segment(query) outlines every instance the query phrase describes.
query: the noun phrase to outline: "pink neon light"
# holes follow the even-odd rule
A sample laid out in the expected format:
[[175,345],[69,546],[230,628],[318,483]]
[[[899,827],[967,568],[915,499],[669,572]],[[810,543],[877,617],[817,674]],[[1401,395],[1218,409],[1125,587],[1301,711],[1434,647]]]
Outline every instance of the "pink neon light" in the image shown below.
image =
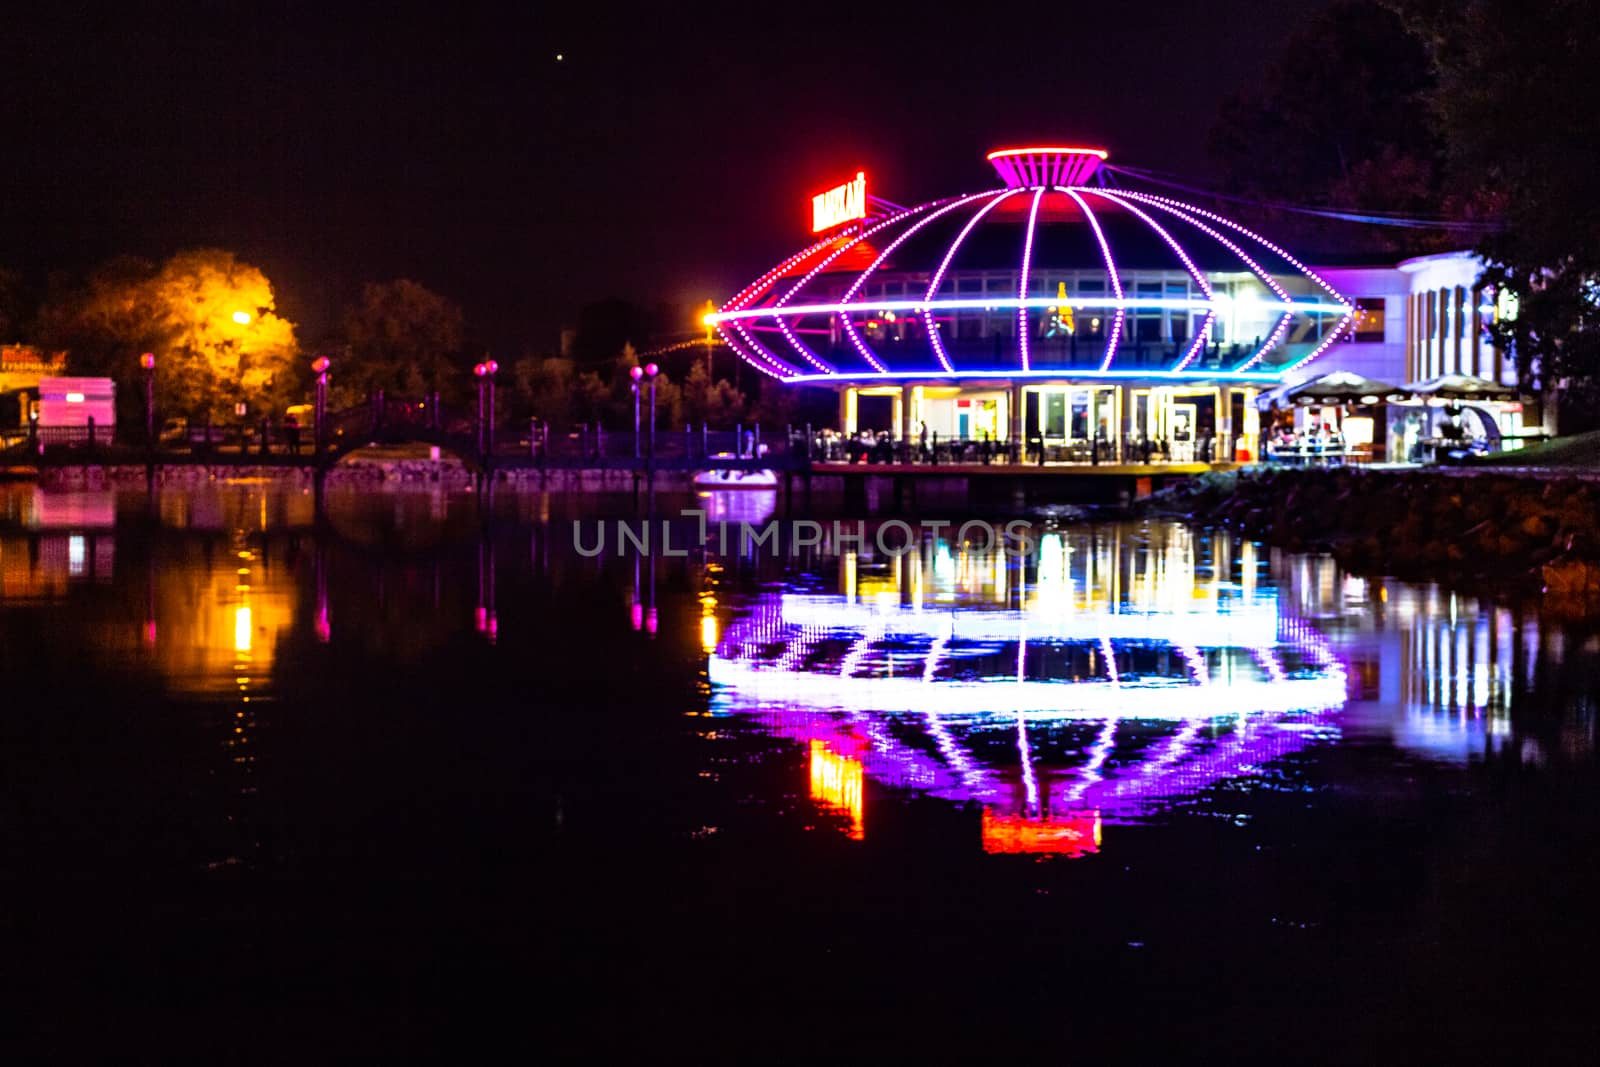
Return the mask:
[[[924,300],[931,301],[935,299],[936,294],[953,259],[969,234],[984,217],[1002,202],[1021,190],[1011,190],[996,194],[994,199],[973,215],[948,249],[933,277]],[[947,373],[953,373],[954,369],[942,345],[936,321],[930,315],[927,330],[933,351]]]
[[[1046,190],[1042,187],[1036,192],[1030,212],[1025,237],[1019,284],[1019,300],[1026,300],[1031,262],[1031,254],[1038,211]],[[1028,344],[1028,315],[1026,307],[1018,307],[1019,327],[1019,350],[1022,369],[1027,372],[1030,368],[1030,362]]]
[[[938,209],[909,227],[891,242],[861,274],[840,299],[841,304],[848,303],[865,283],[870,275],[905,241],[934,220],[971,202],[993,195],[991,191],[963,198]],[[877,365],[855,327],[847,310],[839,315],[842,327],[853,345],[868,362]]]
[[[762,358],[758,357],[753,348],[748,349],[735,341],[723,324],[719,323],[716,328],[726,344],[746,362],[760,371],[779,380],[785,380],[789,377],[800,373],[799,369],[773,362],[777,370],[764,365]],[[747,337],[744,327],[736,322],[729,324],[753,346],[755,342]]]
[[[730,348],[759,370],[780,380],[800,374],[799,370],[779,358],[753,338],[739,322],[735,321],[732,327],[744,341],[749,350],[737,344],[719,321],[718,329]],[[829,238],[817,242],[786,259],[765,274],[722,308],[724,312],[743,308],[797,264],[829,245],[833,239]],[[771,365],[763,367],[762,360]]]
[[[1225,236],[1170,203],[1149,203],[1152,207],[1166,211],[1216,240],[1248,265],[1254,274],[1283,301],[1292,303],[1292,299],[1270,274],[1245,252]],[[1294,311],[1286,311],[1280,318],[1264,343],[1253,353],[1231,370],[1241,372],[1261,361],[1281,337],[1292,319]],[[1119,194],[1137,198],[1140,194],[1119,191]]]
[[1009,187],[1015,188],[1062,185],[1081,185],[1098,167],[1107,154],[1103,149],[1076,147],[1035,146],[999,150],[989,153],[988,159]]
[[[1212,290],[1202,274],[1198,270],[1187,253],[1169,233],[1147,214],[1132,204],[1096,190],[1085,190],[1093,195],[1098,195],[1120,205],[1142,220],[1158,234],[1177,255],[1208,300],[1213,298]],[[1209,332],[1215,317],[1215,310],[1207,310],[1202,324],[1189,348],[1173,370],[1182,371],[1194,358],[1209,336]]]
[[[941,206],[947,200],[939,200],[907,209],[857,233],[853,238],[843,243],[815,266],[783,297],[774,303],[774,310],[779,310],[787,303],[814,277],[846,251],[872,235],[915,214]],[[822,363],[790,330],[780,315],[775,315],[775,319],[785,336],[801,355],[816,365]],[[863,349],[862,354],[878,373],[887,373],[886,368]],[[826,373],[836,373],[831,367],[826,369]]]
[[[1258,234],[1220,215],[1164,197],[1140,193],[1125,194],[1150,203],[1171,205],[1205,217],[1249,237],[1270,250],[1308,277],[1347,309],[1329,336],[1305,357],[1279,372],[1285,374],[1308,363],[1336,342],[1354,316],[1352,305],[1328,283],[1308,267],[1284,250]],[[1240,367],[1248,366],[1263,354],[1268,346],[1263,345],[1262,352]],[[1279,328],[1288,326],[1285,322]]]
[[[1125,297],[1109,245],[1094,213],[1078,192],[1067,188],[1066,193],[1075,200],[1084,214],[1100,246],[1115,298],[1120,301]],[[1115,311],[1106,350],[1100,368],[1101,372],[1108,371],[1119,343],[1125,319],[1124,309],[1118,307]]]
[[1023,155],[1062,154],[1090,154],[1104,161],[1108,156],[1107,150],[1097,148],[1079,147],[1034,146],[996,150],[989,153],[985,158],[992,162],[998,158]]

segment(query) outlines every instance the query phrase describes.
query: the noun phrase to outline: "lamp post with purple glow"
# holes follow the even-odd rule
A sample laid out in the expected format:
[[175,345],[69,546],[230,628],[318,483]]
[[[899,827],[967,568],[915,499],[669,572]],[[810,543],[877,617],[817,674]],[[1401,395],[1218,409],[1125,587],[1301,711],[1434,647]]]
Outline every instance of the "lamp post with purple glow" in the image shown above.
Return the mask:
[[316,376],[315,397],[313,411],[313,437],[318,463],[320,463],[325,449],[325,438],[327,379],[330,361],[325,355],[312,361],[311,368]]
[[659,366],[652,362],[645,366],[644,373],[650,380],[650,409],[649,432],[650,432],[648,454],[649,459],[653,465],[656,430],[656,379],[659,372]]
[[498,370],[498,363],[492,359],[487,359],[474,367],[474,373],[478,380],[478,449],[481,456],[487,459],[494,447],[492,422],[495,402],[495,375]]
[[147,352],[140,356],[140,364],[144,372],[145,386],[145,412],[147,448],[153,451],[156,446],[156,439],[154,417],[154,381],[155,359],[153,353]]
[[639,459],[641,455],[640,442],[640,381],[644,374],[643,368],[636,365],[630,369],[629,373],[632,380],[631,389],[633,397],[634,431],[634,459]]

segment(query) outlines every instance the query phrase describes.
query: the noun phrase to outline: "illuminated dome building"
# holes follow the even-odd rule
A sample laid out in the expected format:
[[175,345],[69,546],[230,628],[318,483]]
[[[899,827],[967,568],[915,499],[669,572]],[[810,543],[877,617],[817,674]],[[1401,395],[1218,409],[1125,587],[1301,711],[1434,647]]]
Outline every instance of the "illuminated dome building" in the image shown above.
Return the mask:
[[816,242],[779,264],[708,317],[731,347],[753,367],[780,381],[837,387],[841,430],[886,430],[912,440],[924,425],[942,438],[1042,439],[1047,446],[1088,442],[1099,433],[1107,442],[1219,439],[1218,458],[1256,450],[1255,398],[1340,340],[1351,319],[1351,304],[1318,275],[1274,243],[1214,213],[1157,195],[1105,187],[1097,180],[1106,152],[1093,148],[1038,147],[998,150],[988,157],[1002,183],[996,188],[901,209],[867,197],[865,174],[814,198]]

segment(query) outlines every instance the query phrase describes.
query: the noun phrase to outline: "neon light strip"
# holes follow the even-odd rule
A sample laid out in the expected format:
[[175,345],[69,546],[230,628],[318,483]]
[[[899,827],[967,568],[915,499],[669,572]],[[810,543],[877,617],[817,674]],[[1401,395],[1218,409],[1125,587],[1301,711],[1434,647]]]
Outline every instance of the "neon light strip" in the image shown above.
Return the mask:
[[1017,716],[1017,744],[1019,752],[1027,805],[1029,813],[1037,813],[1039,809],[1038,785],[1034,774],[1032,754],[1028,740],[1024,716],[1019,712]]
[[[1237,245],[1223,235],[1192,216],[1169,204],[1154,203],[1149,206],[1166,211],[1214,239],[1247,264],[1260,281],[1285,302],[1292,302],[1292,298],[1267,271]],[[1286,311],[1279,319],[1263,344],[1232,370],[1243,371],[1261,361],[1282,336],[1292,318],[1293,312]]]
[[1205,659],[1196,646],[1191,644],[1179,644],[1174,646],[1175,650],[1183,660],[1194,677],[1196,684],[1203,687],[1209,685],[1210,680],[1207,671]]
[[[1117,301],[1124,300],[1124,294],[1110,248],[1097,219],[1085,200],[1075,191],[1068,189],[1068,193],[1078,204],[1090,225],[1101,248],[1111,286]],[[1125,311],[1119,305],[1115,313],[1106,350],[1100,368],[1102,372],[1109,370],[1114,354],[1119,343],[1125,319]]]
[[[1040,188],[1036,193],[1031,207],[1026,230],[1020,274],[1018,297],[1019,301],[1026,301],[1032,249],[1035,232],[1037,215],[1046,189]],[[1018,337],[1021,366],[1024,372],[1030,370],[1030,363],[1028,345],[1028,315],[1026,305],[1018,304]]]
[[1035,611],[997,610],[970,612],[927,610],[887,612],[869,603],[846,603],[831,595],[784,593],[779,600],[784,624],[821,632],[856,630],[926,637],[932,641],[1007,642],[1025,639],[1078,642],[1099,641],[1163,642],[1192,648],[1267,647],[1275,642],[1281,621],[1275,605],[1242,606],[1231,611],[1157,612],[1126,611],[1098,618],[1082,613],[1042,615]]
[[[930,223],[949,212],[977,200],[995,195],[991,191],[961,199],[938,209],[909,227],[885,248],[870,266],[866,268],[841,298],[841,302],[849,302],[862,287],[873,272],[905,241]],[[850,316],[846,314],[840,317],[841,324],[848,338],[861,355],[870,363],[877,365],[855,327]]]
[[[1146,213],[1131,203],[1123,201],[1098,191],[1091,191],[1091,195],[1098,195],[1128,210],[1143,221],[1161,237],[1176,254],[1209,301],[1214,295],[1208,282],[1196,267],[1187,253],[1169,233]],[[1190,363],[1208,338],[1211,326],[1215,319],[1215,310],[1208,310],[1202,324],[1189,348],[1173,369],[1180,372]]]
[[[968,235],[983,218],[1003,201],[1021,190],[1009,190],[1000,193],[984,207],[974,214],[947,250],[943,259],[932,277],[926,296],[921,306],[925,311],[936,306],[935,296],[954,257]],[[927,334],[934,353],[947,373],[954,370],[943,347],[936,320],[930,313],[927,317]]]
[[714,655],[708,661],[708,679],[713,685],[736,687],[745,699],[811,711],[820,703],[836,709],[855,708],[875,714],[892,711],[992,719],[997,707],[1017,708],[1028,721],[1129,719],[1178,720],[1235,716],[1243,707],[1253,713],[1287,713],[1340,705],[1346,698],[1346,674],[1332,663],[1323,675],[1280,683],[1249,681],[1204,685],[1185,681],[1136,687],[1105,682],[995,681],[925,685],[919,677],[844,678],[802,671],[782,672],[754,667],[747,662]]
[[[746,341],[744,345],[735,342],[727,327],[719,323],[716,327],[724,342],[743,359],[757,369],[780,380],[801,373],[799,369],[791,366],[775,357],[751,337],[743,325],[734,322],[728,325]],[[762,360],[769,362],[776,371],[763,364]],[[756,355],[756,350],[760,350],[761,356]]]
[[[707,320],[715,323],[725,342],[748,363],[767,374],[781,380],[788,376],[799,373],[798,369],[777,358],[771,351],[757,341],[740,325],[734,324],[734,328],[748,347],[749,352],[735,344],[731,335],[711,316]],[[741,309],[796,265],[830,245],[833,237],[817,242],[783,261],[741,292],[723,308],[724,311]],[[761,363],[762,358],[773,367],[778,369],[776,373]]]
[[1102,634],[1100,641],[1101,654],[1107,665],[1107,669],[1110,680],[1113,685],[1120,685],[1120,677],[1111,638],[1108,634]]
[[1000,158],[1025,155],[1052,154],[1094,155],[1105,161],[1108,155],[1106,150],[1097,148],[1081,147],[1038,146],[997,150],[987,154],[986,159],[991,162]]
[[[1219,223],[1278,254],[1285,262],[1318,285],[1344,308],[1344,315],[1328,336],[1304,357],[1279,372],[1285,374],[1307,365],[1337,342],[1347,325],[1355,320],[1355,307],[1317,273],[1260,234],[1255,234],[1231,219],[1225,219],[1219,214],[1168,198],[1142,192],[1124,192],[1128,196],[1149,204],[1174,206]],[[1240,365],[1240,371],[1266,352],[1266,346],[1262,346],[1262,353]],[[1278,330],[1283,330],[1289,323],[1278,323]]]
[[[949,298],[934,300],[917,300],[901,299],[849,303],[803,304],[728,311],[706,316],[712,322],[827,314],[844,314],[877,310],[949,310],[954,309],[1013,310],[1020,307],[1039,308],[1054,306],[1060,302],[1057,295],[1017,298],[996,295],[991,297]],[[1136,297],[1103,297],[1075,298],[1071,301],[1075,307],[1122,308],[1128,310],[1216,310],[1220,299]],[[1310,314],[1347,315],[1348,309],[1342,305],[1309,302],[1257,301],[1257,306]]]
[[1114,746],[1115,734],[1120,720],[1113,718],[1106,721],[1095,743],[1091,748],[1091,758],[1080,771],[1081,780],[1067,792],[1066,797],[1069,801],[1076,801],[1093,784],[1103,780],[1102,769]]
[[[796,314],[796,309],[787,303],[813,278],[841,255],[874,234],[915,214],[939,207],[948,201],[940,200],[915,207],[877,223],[861,231],[842,243],[816,265],[783,297],[776,301],[769,313],[778,313],[776,319],[785,335],[807,361],[826,371],[832,370],[791,333],[782,316]],[[885,372],[886,368],[863,349],[868,363],[878,372]]]
[[1062,381],[1081,379],[1106,380],[1240,381],[1245,382],[1280,383],[1284,371],[1263,372],[1122,370],[1104,371],[1080,370],[1035,370],[1024,372],[1013,367],[971,371],[918,371],[867,373],[800,374],[785,378],[785,382],[796,383],[844,381],[854,382],[914,380],[918,381],[976,379],[991,380],[1011,378]]

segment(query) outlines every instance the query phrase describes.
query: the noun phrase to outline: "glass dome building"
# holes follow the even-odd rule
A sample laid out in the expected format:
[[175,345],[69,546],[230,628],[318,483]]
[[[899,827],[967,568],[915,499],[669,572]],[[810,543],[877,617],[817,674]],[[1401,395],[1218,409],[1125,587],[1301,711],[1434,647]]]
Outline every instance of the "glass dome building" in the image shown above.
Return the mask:
[[1148,439],[1172,443],[1172,459],[1210,439],[1218,459],[1255,454],[1255,397],[1336,343],[1352,319],[1352,304],[1315,273],[1273,242],[1217,214],[1161,196],[1107,187],[1098,181],[1104,150],[1078,147],[1027,147],[992,152],[999,187],[901,209],[869,200],[863,176],[816,198],[817,241],[774,267],[708,317],[731,348],[759,371],[784,382],[833,385],[840,392],[840,430],[882,430],[909,441],[927,430],[944,438],[1039,442],[1057,450],[1099,439],[1118,451]]

